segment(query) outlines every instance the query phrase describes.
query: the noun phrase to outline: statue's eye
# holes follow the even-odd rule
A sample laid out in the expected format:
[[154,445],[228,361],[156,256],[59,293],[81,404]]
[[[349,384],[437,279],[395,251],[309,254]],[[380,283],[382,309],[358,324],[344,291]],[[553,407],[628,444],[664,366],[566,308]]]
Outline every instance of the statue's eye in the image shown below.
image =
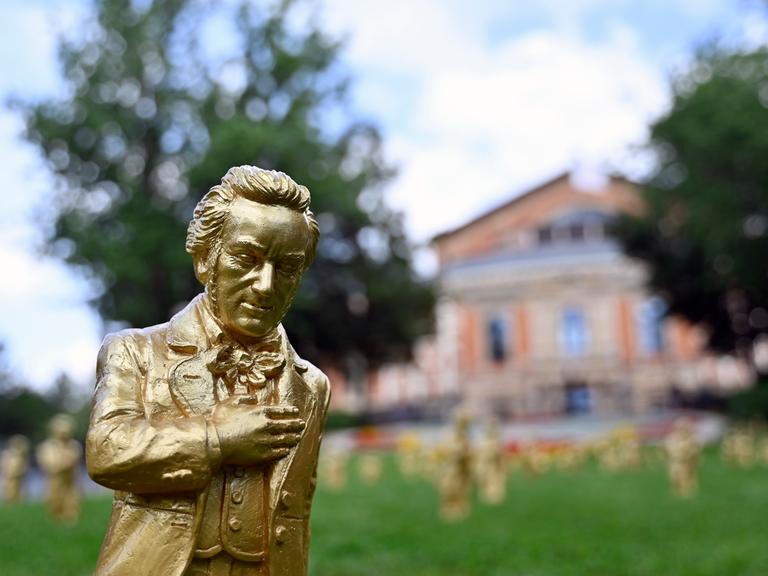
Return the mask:
[[278,265],[277,269],[281,274],[288,275],[294,275],[298,273],[301,266],[295,262],[291,261],[289,262],[282,262]]
[[259,260],[258,257],[251,253],[237,253],[233,254],[233,260],[238,264],[244,266],[252,266],[258,263]]

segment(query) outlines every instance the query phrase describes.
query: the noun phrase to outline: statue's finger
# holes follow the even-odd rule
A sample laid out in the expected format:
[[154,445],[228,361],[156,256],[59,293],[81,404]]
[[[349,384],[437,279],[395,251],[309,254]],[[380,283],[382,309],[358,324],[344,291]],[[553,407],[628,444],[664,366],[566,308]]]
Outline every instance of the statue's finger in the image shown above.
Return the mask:
[[299,410],[297,407],[288,405],[274,405],[272,406],[265,406],[265,413],[272,417],[277,417],[294,416],[299,414]]

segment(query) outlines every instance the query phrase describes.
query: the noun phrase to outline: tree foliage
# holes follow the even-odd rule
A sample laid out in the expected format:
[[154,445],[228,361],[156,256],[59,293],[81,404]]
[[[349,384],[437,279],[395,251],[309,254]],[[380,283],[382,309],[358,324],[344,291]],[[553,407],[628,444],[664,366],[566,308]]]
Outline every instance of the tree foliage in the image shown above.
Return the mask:
[[98,0],[93,19],[78,38],[60,42],[62,73],[72,96],[64,101],[21,104],[28,125],[27,138],[38,145],[59,183],[51,199],[52,226],[47,249],[91,277],[97,289],[93,303],[104,319],[142,327],[163,321],[200,290],[183,247],[187,222],[198,199],[233,166],[246,163],[283,171],[310,188],[322,233],[317,260],[306,276],[285,325],[299,351],[315,360],[336,361],[351,353],[362,354],[373,364],[408,353],[412,339],[430,328],[431,288],[415,280],[410,266],[412,255],[398,215],[385,206],[380,190],[392,171],[382,158],[380,134],[374,126],[355,118],[347,111],[347,80],[338,61],[340,44],[323,33],[310,17],[299,26],[296,1],[209,3],[192,0]]
[[672,108],[651,128],[651,149],[656,159],[656,169],[641,191],[647,208],[640,216],[625,216],[618,222],[617,232],[627,252],[649,263],[652,287],[665,295],[671,312],[708,328],[710,348],[723,352],[745,352],[751,350],[754,339],[768,331],[768,268],[763,264],[768,248],[768,77],[768,50],[763,49],[747,53],[709,47],[700,52],[690,69],[674,81]]
[[49,420],[57,413],[68,412],[76,418],[76,438],[84,438],[90,410],[89,402],[73,394],[73,387],[67,376],[61,375],[50,393],[44,395],[30,388],[16,376],[6,362],[5,345],[0,341],[0,445],[6,438],[20,433],[35,442],[47,437]]

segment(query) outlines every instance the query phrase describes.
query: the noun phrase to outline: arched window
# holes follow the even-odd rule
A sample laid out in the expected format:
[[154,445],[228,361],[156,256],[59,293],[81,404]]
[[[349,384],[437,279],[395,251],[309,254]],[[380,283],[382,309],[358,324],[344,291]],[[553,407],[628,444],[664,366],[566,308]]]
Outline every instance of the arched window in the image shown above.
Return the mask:
[[563,311],[561,319],[560,332],[559,336],[561,351],[564,356],[571,358],[581,357],[587,354],[590,337],[586,318],[582,309],[575,307],[569,307]]

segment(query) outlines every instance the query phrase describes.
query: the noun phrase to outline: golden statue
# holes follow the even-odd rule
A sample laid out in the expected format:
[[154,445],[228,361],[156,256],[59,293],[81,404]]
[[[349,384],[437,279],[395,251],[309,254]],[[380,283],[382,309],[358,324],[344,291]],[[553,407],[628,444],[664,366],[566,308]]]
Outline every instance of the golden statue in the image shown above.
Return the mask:
[[19,435],[15,435],[9,438],[7,445],[0,458],[0,471],[2,472],[3,486],[3,498],[6,503],[19,503],[22,499],[24,482],[28,469],[29,442],[26,437]]
[[525,474],[532,477],[540,475],[547,472],[551,467],[553,458],[551,454],[533,441],[526,441],[521,444],[519,459],[520,464]]
[[321,463],[321,481],[322,485],[332,491],[338,491],[344,489],[347,484],[348,452],[339,450],[328,454],[324,454]]
[[471,445],[469,439],[470,418],[465,412],[458,412],[454,420],[452,437],[445,447],[443,464],[440,472],[439,483],[441,498],[440,516],[446,521],[458,521],[469,515],[471,504],[472,474]]
[[639,469],[642,463],[642,446],[639,435],[633,426],[623,426],[614,430],[606,437],[599,441],[594,447],[602,470],[610,472],[619,472]]
[[738,466],[744,468],[750,468],[755,464],[756,450],[756,439],[754,430],[750,427],[742,425],[736,428],[730,435],[730,455],[733,462]]
[[422,451],[422,460],[418,468],[420,477],[430,482],[439,483],[441,471],[447,457],[447,448],[448,442],[438,442],[429,446]]
[[307,573],[310,508],[314,491],[319,447],[330,396],[329,380],[320,370],[297,356],[280,324],[315,253],[320,229],[310,210],[310,192],[282,173],[245,166],[233,168],[199,201],[187,231],[186,250],[192,255],[196,276],[206,289],[167,323],[143,329],[126,330],[106,337],[98,356],[97,379],[87,443],[87,468],[95,481],[116,491],[111,519],[96,568],[96,575],[237,575],[303,576]]
[[489,504],[500,504],[505,500],[507,476],[504,448],[500,433],[499,422],[495,419],[489,419],[486,425],[486,434],[477,447],[476,452],[475,473],[482,500]]
[[80,492],[77,479],[82,456],[81,444],[72,438],[74,431],[74,421],[71,416],[64,414],[58,414],[49,423],[50,437],[38,446],[36,455],[38,463],[47,477],[48,484],[47,493],[47,501],[49,509],[55,519],[66,522],[76,522],[79,516],[80,508]]
[[700,447],[695,437],[692,423],[688,420],[681,418],[674,422],[673,430],[666,439],[665,446],[667,452],[669,477],[673,492],[680,497],[691,497],[695,495],[698,485],[698,459],[700,451]]
[[560,470],[568,472],[576,472],[582,469],[586,463],[588,456],[588,450],[580,444],[573,443],[560,448],[556,453],[556,458],[557,466]]
[[367,484],[375,484],[380,480],[383,473],[383,464],[380,456],[372,453],[360,455],[358,463],[358,470],[360,478]]
[[400,471],[403,476],[408,477],[416,476],[420,470],[420,461],[423,457],[423,449],[421,440],[418,434],[414,432],[404,432],[398,437],[397,448],[398,466]]

